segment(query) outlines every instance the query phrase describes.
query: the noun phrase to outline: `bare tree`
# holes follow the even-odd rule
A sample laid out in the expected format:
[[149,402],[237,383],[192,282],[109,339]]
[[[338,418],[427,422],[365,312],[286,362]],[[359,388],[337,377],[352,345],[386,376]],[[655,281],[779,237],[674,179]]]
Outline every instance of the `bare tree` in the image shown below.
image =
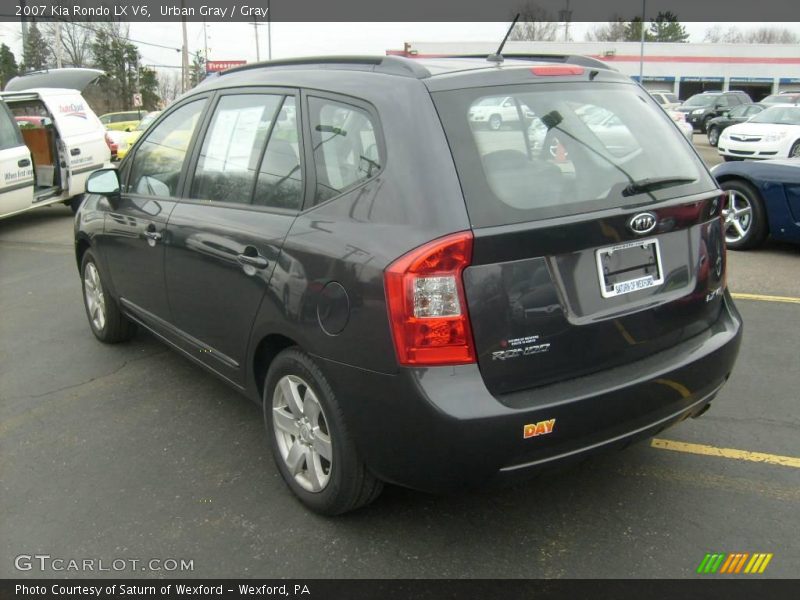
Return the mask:
[[553,19],[553,15],[546,10],[540,7],[534,3],[528,2],[517,11],[520,15],[520,19],[512,31],[508,39],[512,41],[555,41],[560,23]]
[[[91,27],[87,23],[67,22],[60,22],[60,29],[61,49],[63,60],[63,66],[82,67],[88,66],[91,61],[91,49],[94,33]],[[56,22],[42,23],[42,34],[48,46],[53,49],[53,55],[57,54],[57,45]]]
[[745,35],[745,41],[748,43],[773,44],[793,44],[798,42],[798,36],[793,32],[785,28],[773,27],[762,27],[751,30],[748,30]]
[[585,37],[586,41],[603,41],[607,42],[626,41],[626,22],[619,18],[617,19],[610,21],[606,24],[596,25],[586,33]]
[[181,87],[181,80],[180,73],[176,71],[173,72],[159,71],[157,76],[158,84],[158,95],[166,105],[171,102],[180,95]]

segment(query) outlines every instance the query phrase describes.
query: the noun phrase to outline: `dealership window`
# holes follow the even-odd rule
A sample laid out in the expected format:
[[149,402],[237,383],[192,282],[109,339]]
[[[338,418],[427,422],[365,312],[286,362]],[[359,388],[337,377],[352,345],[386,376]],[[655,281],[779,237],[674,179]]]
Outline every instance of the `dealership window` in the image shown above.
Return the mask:
[[317,182],[315,193],[315,203],[322,202],[374,176],[381,169],[382,161],[372,117],[364,110],[354,106],[320,98],[309,98],[309,105],[312,140]]

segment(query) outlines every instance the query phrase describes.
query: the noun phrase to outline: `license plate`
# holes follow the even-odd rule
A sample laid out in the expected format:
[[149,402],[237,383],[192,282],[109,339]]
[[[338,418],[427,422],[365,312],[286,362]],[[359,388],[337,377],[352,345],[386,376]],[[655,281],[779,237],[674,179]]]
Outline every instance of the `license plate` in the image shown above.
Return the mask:
[[663,283],[664,279],[658,239],[650,239],[621,244],[597,250],[596,254],[597,264],[601,293],[604,298],[609,298],[655,287]]

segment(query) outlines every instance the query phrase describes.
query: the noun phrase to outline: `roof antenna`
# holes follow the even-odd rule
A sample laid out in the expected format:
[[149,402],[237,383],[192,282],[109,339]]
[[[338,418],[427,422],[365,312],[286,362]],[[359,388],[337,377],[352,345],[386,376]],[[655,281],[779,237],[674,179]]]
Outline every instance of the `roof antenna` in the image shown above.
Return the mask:
[[504,59],[501,53],[507,40],[509,36],[516,24],[520,16],[520,13],[517,13],[503,40],[497,50],[495,54],[488,55],[486,61],[497,63],[498,65],[504,61]]

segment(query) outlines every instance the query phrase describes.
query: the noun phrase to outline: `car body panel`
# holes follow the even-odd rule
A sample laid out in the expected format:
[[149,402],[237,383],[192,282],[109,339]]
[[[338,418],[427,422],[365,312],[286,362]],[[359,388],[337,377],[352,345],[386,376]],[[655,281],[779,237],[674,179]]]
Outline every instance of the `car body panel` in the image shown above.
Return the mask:
[[711,172],[720,183],[738,179],[748,182],[756,188],[762,198],[767,215],[770,235],[777,240],[795,243],[800,243],[800,159],[775,159],[777,160],[729,162],[715,166]]

